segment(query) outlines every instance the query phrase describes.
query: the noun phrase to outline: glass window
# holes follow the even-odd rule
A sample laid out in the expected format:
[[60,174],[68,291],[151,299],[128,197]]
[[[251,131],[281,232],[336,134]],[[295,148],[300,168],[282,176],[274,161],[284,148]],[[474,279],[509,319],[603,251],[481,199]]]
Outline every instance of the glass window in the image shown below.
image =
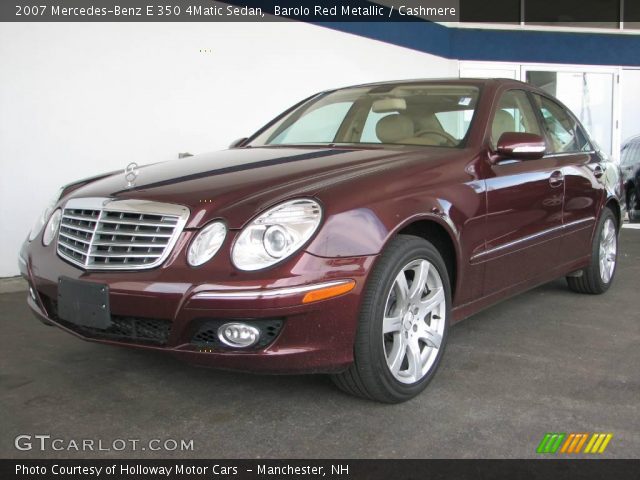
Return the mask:
[[548,138],[551,143],[549,146],[551,152],[556,153],[568,153],[591,150],[591,146],[582,130],[574,119],[561,106],[545,97],[535,94],[534,97],[543,119],[543,123]]
[[626,148],[624,149],[622,158],[621,165],[627,165],[625,166],[633,165],[640,162],[640,142],[633,142],[628,144]]
[[286,143],[290,144],[303,143],[328,143],[332,142],[342,121],[345,117],[353,102],[336,102],[311,110],[306,113],[297,121],[282,131],[273,139],[272,143],[277,144],[281,144]]
[[590,138],[597,140],[606,153],[612,155],[613,129],[613,105],[614,107],[613,96],[615,77],[612,73],[607,73],[579,71],[565,71],[561,72],[545,71],[526,71],[527,82],[540,88],[547,93],[563,102],[566,106],[579,120],[585,131],[589,132]]
[[381,141],[378,137],[376,131],[376,126],[379,121],[383,118],[392,114],[391,112],[381,113],[370,111],[366,119],[361,136],[361,142],[366,143],[381,143]]
[[475,0],[460,0],[459,9],[461,22],[495,23],[520,24],[520,16],[521,0],[494,0],[482,2]]
[[632,144],[628,144],[623,147],[621,154],[621,165],[627,165],[631,163],[630,158],[631,160],[631,156],[630,156]]
[[450,135],[460,141],[466,134],[470,125],[471,119],[473,115],[473,110],[454,110],[456,111],[438,112],[435,115],[442,128]]
[[474,114],[479,95],[478,87],[466,85],[445,85],[434,83],[408,83],[404,84],[386,84],[363,87],[348,88],[316,96],[279,120],[251,141],[250,145],[339,144],[382,144],[456,147],[461,144],[467,133]]
[[502,95],[493,118],[491,134],[492,144],[494,149],[501,135],[507,132],[517,132],[530,133],[542,135],[539,125],[532,106],[526,93],[520,90],[509,90]]
[[640,29],[640,3],[636,0],[627,0],[624,2],[623,17],[623,29],[631,29],[635,30]]
[[567,0],[552,2],[548,0],[525,0],[524,5],[525,24],[545,25],[564,27],[610,28],[615,29],[619,28],[620,12],[620,0]]

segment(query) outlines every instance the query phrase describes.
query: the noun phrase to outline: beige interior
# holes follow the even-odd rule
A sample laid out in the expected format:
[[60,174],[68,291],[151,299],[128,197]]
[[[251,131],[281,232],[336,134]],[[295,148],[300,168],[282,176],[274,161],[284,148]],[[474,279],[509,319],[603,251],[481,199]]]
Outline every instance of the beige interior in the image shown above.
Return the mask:
[[515,120],[513,116],[508,112],[504,110],[498,110],[495,115],[494,120],[492,124],[492,138],[494,145],[497,143],[501,135],[507,132],[512,132],[517,131],[515,124]]
[[404,113],[396,113],[385,117],[378,121],[376,125],[376,133],[381,142],[386,143],[417,145],[446,146],[457,143],[452,137],[446,133],[442,126],[434,114],[429,114],[418,117],[412,117]]

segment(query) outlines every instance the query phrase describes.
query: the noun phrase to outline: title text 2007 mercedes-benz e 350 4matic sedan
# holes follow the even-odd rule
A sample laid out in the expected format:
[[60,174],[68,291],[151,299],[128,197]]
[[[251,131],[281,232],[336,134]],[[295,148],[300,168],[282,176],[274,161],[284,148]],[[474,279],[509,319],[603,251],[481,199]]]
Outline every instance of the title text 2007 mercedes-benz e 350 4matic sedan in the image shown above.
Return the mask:
[[323,92],[300,102],[248,139],[238,140],[229,150],[99,176],[64,187],[32,230],[20,253],[21,272],[30,284],[29,305],[41,320],[93,341],[164,350],[195,363],[219,368],[272,373],[327,372],[344,391],[385,402],[399,402],[413,397],[423,389],[437,370],[451,324],[500,300],[564,275],[573,291],[595,294],[606,292],[615,274],[620,213],[620,171],[601,154],[572,113],[548,94],[522,83],[508,80],[432,80],[371,84]]

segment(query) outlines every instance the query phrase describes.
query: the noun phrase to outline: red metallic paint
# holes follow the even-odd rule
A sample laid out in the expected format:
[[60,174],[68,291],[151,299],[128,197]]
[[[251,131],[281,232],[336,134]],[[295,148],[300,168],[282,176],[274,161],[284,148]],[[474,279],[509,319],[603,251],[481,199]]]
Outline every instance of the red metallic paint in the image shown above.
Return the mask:
[[[540,92],[525,84],[504,80],[457,80],[450,83],[476,84],[482,91],[464,148],[384,146],[277,147],[239,148],[141,168],[136,188],[126,189],[123,174],[117,173],[68,187],[59,205],[70,198],[100,196],[121,199],[146,199],[185,205],[192,211],[188,223],[168,259],[159,267],[151,270],[98,272],[81,270],[57,257],[54,244],[44,248],[40,237],[24,245],[20,255],[27,261],[21,271],[37,292],[37,301],[29,300],[30,307],[42,319],[53,323],[41,300],[45,296],[55,299],[60,275],[109,285],[112,314],[169,319],[173,327],[166,347],[119,344],[166,351],[194,363],[221,368],[280,373],[341,371],[353,361],[353,345],[362,293],[377,256],[395,235],[420,223],[438,229],[450,243],[455,269],[453,308],[454,322],[502,299],[587,265],[595,221],[607,201],[617,202],[615,187],[608,188],[603,179],[594,177],[594,166],[607,163],[595,152],[505,163],[498,160],[490,146],[489,125],[499,96],[509,88]],[[241,228],[258,213],[284,200],[302,196],[315,197],[324,207],[324,221],[319,231],[302,251],[274,267],[252,272],[240,272],[231,264],[230,249]],[[286,317],[282,331],[274,343],[259,351],[200,351],[188,342],[200,318],[264,318]],[[193,299],[195,293],[249,288],[268,289],[317,283],[342,279],[354,279],[357,287],[342,296],[302,306],[302,294],[276,298],[246,299]],[[185,251],[196,230],[214,219],[224,219],[230,230],[223,246],[213,259],[198,269],[187,265]],[[548,180],[559,170],[565,181],[553,187]]]

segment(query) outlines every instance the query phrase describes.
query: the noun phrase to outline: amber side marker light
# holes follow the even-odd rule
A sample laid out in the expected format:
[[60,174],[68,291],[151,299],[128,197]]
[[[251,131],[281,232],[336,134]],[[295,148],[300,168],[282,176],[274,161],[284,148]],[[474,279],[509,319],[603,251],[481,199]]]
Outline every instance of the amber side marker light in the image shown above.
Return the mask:
[[346,293],[352,290],[355,286],[357,282],[351,280],[346,283],[341,284],[323,288],[306,293],[303,298],[302,303],[309,303],[327,299]]

